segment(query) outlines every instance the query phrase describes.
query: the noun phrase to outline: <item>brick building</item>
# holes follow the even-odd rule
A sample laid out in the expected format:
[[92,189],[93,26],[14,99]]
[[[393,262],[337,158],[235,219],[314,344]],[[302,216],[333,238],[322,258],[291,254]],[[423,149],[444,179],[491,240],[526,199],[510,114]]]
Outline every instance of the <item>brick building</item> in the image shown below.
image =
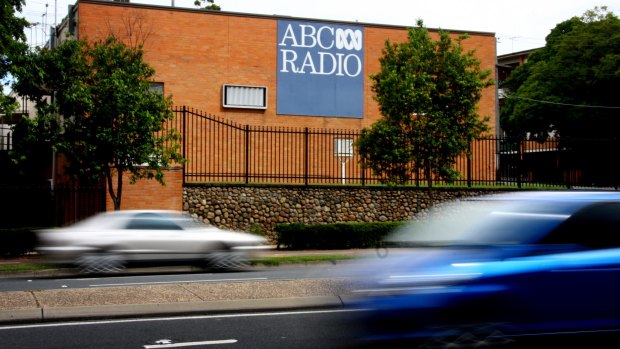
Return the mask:
[[[407,27],[322,20],[223,12],[97,0],[80,0],[70,10],[69,16],[57,30],[57,36],[69,34],[80,39],[97,40],[112,33],[132,44],[144,42],[145,60],[155,69],[158,88],[162,88],[166,95],[171,94],[175,105],[186,106],[213,114],[241,125],[303,127],[330,129],[360,130],[377,121],[381,116],[372,92],[370,74],[378,72],[385,41],[401,42],[407,39]],[[495,71],[496,57],[496,40],[493,33],[467,32],[471,37],[462,43],[466,50],[475,49],[483,69]],[[488,87],[479,104],[479,115],[489,117],[489,127],[492,133],[496,130],[496,87]],[[150,200],[134,200],[125,191],[123,208],[166,208],[181,209],[179,201],[173,200],[169,205]],[[169,187],[145,186],[146,191],[172,190],[170,195],[180,197],[180,171],[176,171]],[[450,31],[456,36],[464,32]],[[437,30],[431,30],[431,35],[437,35]]]

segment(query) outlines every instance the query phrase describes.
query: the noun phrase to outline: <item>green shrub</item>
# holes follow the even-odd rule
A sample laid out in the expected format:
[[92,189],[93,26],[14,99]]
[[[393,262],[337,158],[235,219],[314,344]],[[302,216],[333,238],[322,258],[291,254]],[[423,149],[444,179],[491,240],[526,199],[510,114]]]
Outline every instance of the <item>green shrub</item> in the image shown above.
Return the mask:
[[384,238],[403,222],[388,222],[380,223],[376,223],[347,223],[325,224],[307,225],[299,223],[287,224],[280,224],[276,225],[275,230],[278,247],[281,247],[298,250],[309,249],[339,249],[362,248],[373,248],[379,246]]
[[0,256],[2,258],[19,256],[35,250],[37,244],[36,235],[30,228],[15,228],[13,229],[0,229]]

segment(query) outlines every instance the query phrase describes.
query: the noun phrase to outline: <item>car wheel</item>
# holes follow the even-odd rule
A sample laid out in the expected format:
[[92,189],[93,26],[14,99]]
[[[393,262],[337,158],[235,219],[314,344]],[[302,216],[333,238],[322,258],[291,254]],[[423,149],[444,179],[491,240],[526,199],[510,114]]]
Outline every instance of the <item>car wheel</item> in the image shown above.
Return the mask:
[[480,324],[476,325],[471,325],[454,328],[443,331],[421,343],[418,348],[434,349],[445,348],[507,348],[512,347],[516,344],[512,339],[508,338],[495,324]]
[[246,253],[241,251],[234,251],[223,246],[218,246],[218,247],[207,252],[205,259],[206,267],[211,269],[228,270],[239,270],[247,268],[249,265],[249,260]]
[[103,252],[98,253],[91,253],[80,256],[75,263],[80,273],[85,274],[108,273],[114,273],[119,272],[125,269],[125,264],[121,255],[115,253]]

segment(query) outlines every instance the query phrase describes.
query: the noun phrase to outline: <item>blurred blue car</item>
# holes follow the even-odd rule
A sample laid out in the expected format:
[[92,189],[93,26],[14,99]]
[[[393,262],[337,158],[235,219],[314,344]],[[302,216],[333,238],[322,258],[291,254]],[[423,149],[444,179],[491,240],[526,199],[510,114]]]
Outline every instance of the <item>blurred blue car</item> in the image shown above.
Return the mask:
[[379,262],[363,266],[366,274],[373,276],[364,282],[358,291],[363,296],[358,305],[366,310],[363,317],[364,342],[371,343],[389,341],[395,343],[413,343],[429,348],[491,347],[517,344],[535,337],[547,338],[553,335],[611,333],[620,328],[620,192],[568,192],[517,192],[464,199],[448,205],[440,205],[426,218],[407,224],[387,240],[392,244],[407,248],[390,249],[388,257]]

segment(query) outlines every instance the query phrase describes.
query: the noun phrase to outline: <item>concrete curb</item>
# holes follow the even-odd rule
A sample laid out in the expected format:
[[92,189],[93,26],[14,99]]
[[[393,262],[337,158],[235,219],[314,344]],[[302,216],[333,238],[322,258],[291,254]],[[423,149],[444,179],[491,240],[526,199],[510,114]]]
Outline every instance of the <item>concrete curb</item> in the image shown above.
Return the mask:
[[312,296],[309,297],[273,298],[263,299],[248,299],[216,301],[167,303],[150,304],[105,305],[91,306],[57,307],[28,308],[0,310],[0,324],[23,323],[34,323],[54,321],[108,319],[113,318],[131,318],[151,316],[158,316],[203,315],[236,312],[250,312],[321,308],[342,308],[345,304],[340,296]]
[[18,309],[0,310],[0,324],[20,323],[27,322],[41,322],[43,317],[42,314],[43,309],[39,308],[21,308],[23,309]]

